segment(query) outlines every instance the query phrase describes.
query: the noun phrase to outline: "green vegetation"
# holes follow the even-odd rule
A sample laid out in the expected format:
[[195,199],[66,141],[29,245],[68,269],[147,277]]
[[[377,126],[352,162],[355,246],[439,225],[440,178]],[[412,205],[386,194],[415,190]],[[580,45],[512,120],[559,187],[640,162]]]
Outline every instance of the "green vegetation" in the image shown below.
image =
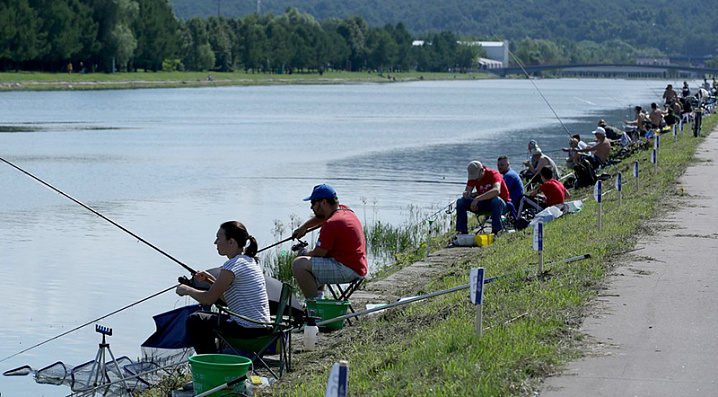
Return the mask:
[[[0,90],[82,90],[148,88],[196,87],[238,85],[303,84],[327,84],[375,82],[375,83],[400,81],[467,79],[490,78],[485,73],[473,74],[424,73],[416,72],[399,72],[388,74],[332,71],[321,74],[313,73],[282,75],[266,73],[222,72],[177,72],[133,73],[129,72],[109,74],[76,74],[29,72],[0,73]],[[207,80],[210,74],[213,81]]]
[[236,70],[290,74],[296,71],[350,70],[432,71],[463,70],[475,68],[483,49],[478,46],[458,44],[458,36],[448,31],[429,35],[432,45],[412,46],[412,37],[402,24],[371,27],[360,17],[349,17],[343,20],[324,20],[321,24],[310,15],[290,9],[278,16],[253,14],[242,18],[195,18],[179,21],[174,16],[167,0],[19,0],[15,2],[0,2],[0,70],[46,70],[73,73],[151,70],[180,70],[229,72]]
[[[585,304],[595,297],[607,274],[626,252],[633,249],[637,236],[651,233],[650,219],[668,212],[673,196],[683,194],[674,182],[694,159],[695,148],[704,140],[693,138],[687,128],[686,133],[675,142],[668,136],[663,139],[657,174],[649,164],[649,151],[638,152],[618,165],[612,172],[620,171],[627,176],[622,205],[618,206],[615,190],[606,194],[603,205],[602,230],[597,232],[595,201],[589,197],[582,212],[557,219],[545,226],[545,261],[550,262],[588,253],[592,256],[590,260],[549,266],[544,274],[538,275],[530,231],[504,235],[492,245],[477,251],[473,257],[454,264],[441,275],[426,282],[415,294],[432,292],[467,283],[470,267],[486,267],[487,276],[510,275],[486,286],[485,291],[483,336],[477,340],[474,323],[475,311],[465,293],[446,295],[391,311],[384,315],[365,320],[325,339],[325,347],[317,352],[294,355],[294,371],[272,387],[273,395],[319,395],[323,392],[331,365],[340,358],[350,362],[350,389],[352,395],[526,395],[534,392],[544,377],[555,372],[560,365],[579,356],[583,336],[576,330],[586,313]],[[640,192],[631,181],[631,165],[637,159],[642,165]],[[714,116],[703,121],[703,135],[717,127],[718,118]],[[592,196],[591,188],[573,192],[573,199]]]
[[[650,48],[668,55],[702,56],[716,53],[718,39],[715,35],[718,8],[687,0],[665,1],[636,1],[610,0],[598,2],[585,0],[536,0],[530,1],[480,0],[467,2],[462,0],[432,1],[395,0],[382,2],[362,0],[348,2],[319,0],[262,0],[261,11],[281,14],[289,7],[294,7],[319,19],[342,18],[359,15],[371,26],[380,26],[389,23],[403,22],[409,32],[419,37],[425,37],[426,33],[447,30],[461,36],[476,37],[498,37],[516,41],[527,38],[550,40],[565,48],[561,42],[577,44],[588,49],[598,47],[611,52],[616,48],[612,43],[621,47]],[[243,16],[257,12],[255,0],[200,2],[192,0],[170,0],[177,16],[186,19],[196,16],[204,17],[215,16],[219,13],[223,16]],[[605,59],[612,59],[609,54],[604,54]]]

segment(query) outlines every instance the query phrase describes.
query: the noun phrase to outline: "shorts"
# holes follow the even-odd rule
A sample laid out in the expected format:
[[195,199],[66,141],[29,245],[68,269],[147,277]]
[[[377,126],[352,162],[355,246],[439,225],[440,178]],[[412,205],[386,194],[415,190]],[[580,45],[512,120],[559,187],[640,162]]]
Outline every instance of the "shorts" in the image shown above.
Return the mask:
[[318,285],[333,284],[348,283],[360,277],[359,275],[350,268],[332,258],[320,257],[312,257],[312,273]]

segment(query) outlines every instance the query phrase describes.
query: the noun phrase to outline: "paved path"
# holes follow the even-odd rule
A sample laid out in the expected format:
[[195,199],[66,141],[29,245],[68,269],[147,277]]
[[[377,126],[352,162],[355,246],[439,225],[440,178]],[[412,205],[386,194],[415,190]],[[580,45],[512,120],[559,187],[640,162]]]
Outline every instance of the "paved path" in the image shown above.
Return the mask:
[[[675,210],[659,223],[657,235],[647,237],[625,264],[617,268],[607,290],[600,293],[598,314],[585,320],[582,331],[592,336],[599,344],[598,348],[581,361],[569,363],[563,375],[547,379],[540,395],[544,397],[569,396],[718,396],[718,187],[713,182],[718,172],[718,161],[705,161],[690,167],[679,182],[689,196],[680,200]],[[718,131],[714,131],[697,151],[698,158],[704,160],[718,159]]]

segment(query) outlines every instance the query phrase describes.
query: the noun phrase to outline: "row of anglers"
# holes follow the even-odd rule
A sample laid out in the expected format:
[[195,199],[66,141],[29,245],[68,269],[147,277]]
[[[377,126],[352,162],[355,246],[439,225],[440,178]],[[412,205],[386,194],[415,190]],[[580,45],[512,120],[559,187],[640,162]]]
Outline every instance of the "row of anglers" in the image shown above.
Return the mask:
[[[468,164],[468,181],[462,195],[456,202],[456,237],[449,246],[458,245],[471,240],[460,236],[468,233],[468,212],[485,214],[491,218],[491,230],[494,236],[499,236],[506,231],[504,221],[509,214],[514,219],[516,228],[525,227],[527,219],[537,212],[555,205],[565,213],[569,208],[563,204],[570,195],[568,188],[577,188],[592,185],[596,180],[596,171],[621,160],[611,158],[613,153],[624,155],[638,146],[632,142],[642,140],[650,140],[655,135],[694,120],[694,110],[713,112],[715,104],[715,96],[700,92],[698,96],[669,96],[668,101],[669,110],[665,111],[652,102],[650,114],[646,114],[640,106],[635,107],[636,119],[624,121],[624,130],[606,124],[602,118],[592,133],[595,139],[589,143],[583,142],[579,133],[570,137],[568,147],[561,149],[567,153],[566,166],[573,171],[572,176],[562,183],[560,170],[555,161],[540,149],[536,141],[532,140],[527,145],[531,158],[522,164],[526,167],[518,173],[512,169],[508,156],[498,157],[496,169],[487,168],[481,161],[473,161]],[[666,91],[673,90],[670,84]],[[621,150],[612,151],[614,147]],[[672,116],[680,114],[680,118]]]
[[[214,275],[206,271],[197,272],[194,277],[198,283],[209,285],[209,289],[200,289],[183,284],[175,288],[179,296],[189,296],[204,305],[211,305],[222,298],[231,312],[256,321],[252,322],[240,317],[200,311],[189,316],[186,322],[187,333],[197,354],[218,352],[216,335],[217,325],[226,336],[248,338],[271,334],[269,306],[264,276],[254,257],[258,249],[257,241],[239,220],[222,223],[217,231],[215,243],[218,253],[228,259]],[[336,190],[325,183],[314,187],[310,195],[306,198],[314,215],[295,230],[291,237],[302,238],[310,230],[322,226],[313,248],[301,251],[292,264],[292,272],[306,300],[323,297],[323,285],[349,283],[367,275],[366,245],[362,225],[352,210],[339,202]],[[493,234],[500,236],[503,231],[501,217],[510,211],[520,217],[525,207],[539,209],[563,203],[569,194],[560,178],[560,171],[554,160],[544,153],[534,140],[527,145],[531,155],[520,175],[513,170],[507,156],[498,157],[497,170],[486,167],[479,161],[469,162],[466,188],[457,202],[456,230],[458,234],[467,234],[467,211],[490,213]],[[580,167],[595,169],[609,165],[612,145],[616,141],[625,146],[651,129],[672,123],[669,114],[656,106],[646,120],[641,109],[637,108],[636,119],[626,121],[628,132],[609,126],[601,119],[592,134],[595,142],[585,143],[579,135],[572,136],[567,147],[562,149],[567,153],[567,164],[578,175]],[[705,98],[673,95],[669,93],[667,100],[670,104],[688,104],[692,108]],[[686,106],[682,105],[681,115],[685,113]]]

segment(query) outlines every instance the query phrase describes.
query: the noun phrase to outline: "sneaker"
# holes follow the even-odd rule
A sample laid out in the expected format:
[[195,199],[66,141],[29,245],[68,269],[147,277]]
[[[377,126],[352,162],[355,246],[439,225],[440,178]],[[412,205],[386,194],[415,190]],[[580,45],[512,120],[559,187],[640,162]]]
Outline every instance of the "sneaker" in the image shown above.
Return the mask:
[[187,382],[189,383],[184,384],[182,388],[183,391],[189,391],[194,390],[193,382]]

